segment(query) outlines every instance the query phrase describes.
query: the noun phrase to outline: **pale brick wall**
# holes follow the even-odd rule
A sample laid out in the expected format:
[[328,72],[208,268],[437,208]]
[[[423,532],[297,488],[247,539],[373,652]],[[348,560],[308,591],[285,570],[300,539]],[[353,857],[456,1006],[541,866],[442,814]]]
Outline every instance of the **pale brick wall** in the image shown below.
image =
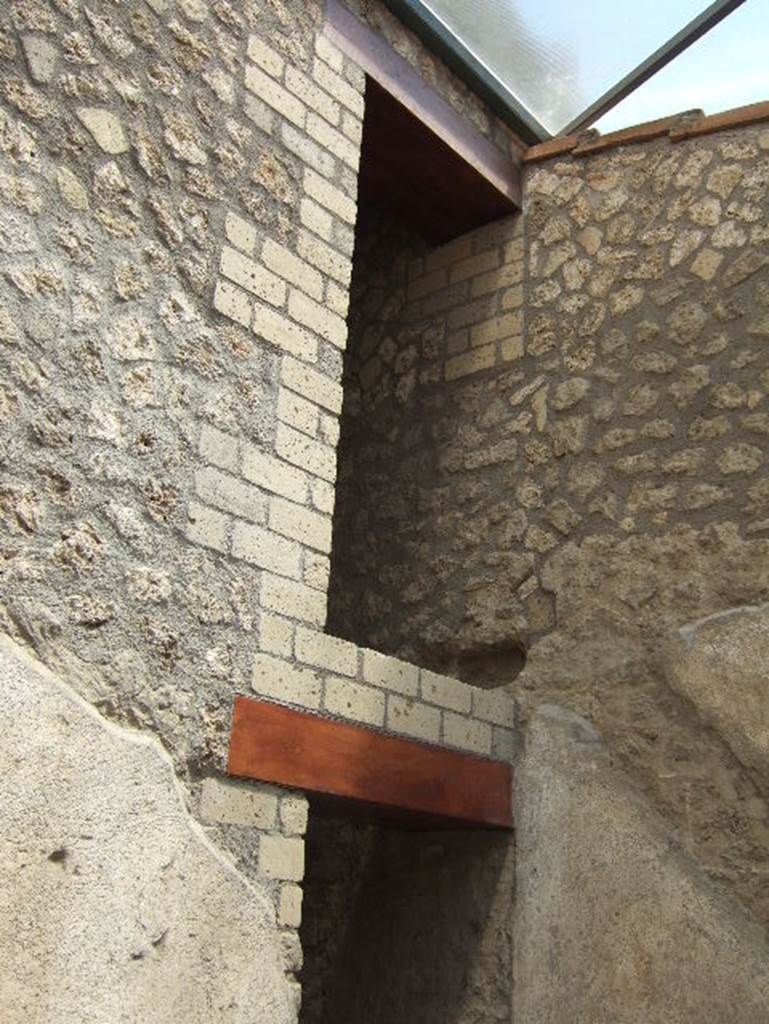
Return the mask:
[[[109,5],[12,0],[0,10],[0,256],[4,289],[0,298],[0,430],[10,472],[0,492],[0,524],[9,571],[0,577],[0,627],[29,643],[105,714],[159,735],[189,788],[199,789],[198,817],[247,878],[273,895],[279,926],[286,929],[287,968],[301,966],[294,933],[300,922],[306,800],[273,787],[229,782],[223,778],[233,698],[242,693],[450,746],[445,713],[460,713],[468,725],[453,747],[500,760],[511,757],[512,711],[486,745],[474,740],[472,695],[452,709],[440,705],[438,684],[422,689],[416,667],[383,660],[325,634],[342,388],[364,100],[363,72],[323,36],[321,2]],[[22,40],[45,37],[52,53],[47,80],[33,78]],[[510,135],[486,114],[482,130],[506,149]],[[451,96],[479,122],[481,106],[464,91]],[[404,31],[412,63],[426,55]],[[445,76],[437,84],[445,94],[454,88]]]
[[[358,165],[363,78],[343,54],[320,35],[310,75],[298,72],[263,40],[251,39],[245,86],[292,125],[289,144],[313,164],[304,169],[300,216],[308,229],[298,234],[296,250],[269,236],[259,225],[229,211],[226,221],[227,238],[240,251],[224,246],[213,304],[219,313],[244,325],[282,353],[274,450],[258,449],[235,437],[230,443],[204,426],[199,453],[242,477],[238,480],[205,466],[198,474],[197,498],[215,507],[203,510],[197,505],[187,536],[265,570],[259,597],[265,624],[251,678],[252,690],[261,697],[495,759],[512,745],[513,709],[510,699],[497,743],[490,726],[478,720],[470,687],[435,676],[420,690],[420,669],[323,635],[331,533],[339,414],[341,410],[340,369],[329,375],[321,358],[323,342],[343,350],[347,341],[346,309],[352,257],[344,227],[356,222],[355,181],[342,174],[342,164],[354,171]],[[477,315],[464,332],[467,351],[459,354],[460,340],[454,333],[452,355],[435,353],[447,380],[520,357],[521,317],[512,298],[499,282],[517,279],[523,252],[498,231],[488,236],[461,239],[411,264],[409,293],[416,302],[462,282],[490,298],[476,306]],[[466,320],[463,296],[457,293],[452,321]],[[447,717],[446,700],[450,692],[461,715]],[[345,106],[347,138],[336,130]]]

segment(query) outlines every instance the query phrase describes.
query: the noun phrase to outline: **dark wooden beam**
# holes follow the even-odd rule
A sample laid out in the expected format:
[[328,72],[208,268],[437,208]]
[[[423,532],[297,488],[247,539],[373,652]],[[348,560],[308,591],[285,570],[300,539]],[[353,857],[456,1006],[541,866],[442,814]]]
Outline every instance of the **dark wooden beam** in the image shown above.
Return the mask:
[[411,826],[420,821],[426,826],[512,828],[510,766],[428,746],[259,701],[237,697],[234,708],[228,766],[228,774],[298,789],[333,801],[337,814],[348,809],[354,815],[364,808],[372,812],[380,811],[389,823]]
[[[440,139],[506,199],[511,208],[521,208],[521,167],[479,132],[432,89],[408,63],[379,35],[365,25],[337,0],[327,0],[324,32],[338,47],[359,64],[367,74]],[[403,150],[404,161],[409,158],[407,151]]]
[[366,108],[359,176],[359,201],[376,204],[415,229],[430,245],[439,245],[488,223],[510,215],[515,209],[511,202],[452,149],[371,78],[367,80]]

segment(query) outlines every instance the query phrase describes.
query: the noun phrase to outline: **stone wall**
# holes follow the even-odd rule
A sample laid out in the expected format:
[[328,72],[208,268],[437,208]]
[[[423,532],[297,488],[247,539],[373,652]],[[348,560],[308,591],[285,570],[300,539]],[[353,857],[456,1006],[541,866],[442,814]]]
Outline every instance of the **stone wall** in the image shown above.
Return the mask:
[[[686,850],[766,922],[769,913],[762,873],[769,832],[766,782],[724,729],[702,728],[708,682],[677,685],[668,650],[678,646],[678,629],[715,613],[766,600],[769,587],[766,502],[769,365],[766,344],[769,263],[766,248],[769,208],[769,134],[757,126],[672,143],[668,138],[533,165],[527,173],[527,351],[532,377],[541,374],[547,417],[529,449],[542,452],[545,476],[534,464],[526,475],[541,488],[528,515],[542,530],[548,492],[568,503],[572,523],[565,539],[551,529],[539,576],[556,601],[554,632],[534,646],[518,686],[526,704],[552,698],[589,716],[605,737],[616,760],[636,779],[671,823]],[[752,658],[747,645],[734,662]]]
[[523,367],[523,245],[520,218],[512,217],[477,230],[433,250],[388,218],[371,211],[359,221],[351,294],[350,319],[329,616],[333,631],[480,685],[493,685],[516,673],[522,663],[521,638],[549,621],[546,601],[531,579],[533,559],[521,542],[526,522],[510,509],[508,499],[518,485],[521,432],[527,432],[530,416],[519,409],[529,391]]
[[[508,694],[491,695],[336,639],[324,633],[342,374],[365,83],[362,71],[324,36],[322,3],[174,0],[118,5],[60,0],[13,0],[0,12],[0,361],[0,628],[24,644],[104,716],[160,739],[210,836],[273,909],[266,929],[279,936],[279,970],[295,972],[302,962],[297,940],[307,805],[304,795],[223,780],[233,698],[244,692],[497,759],[512,757],[513,702]],[[393,19],[372,2],[361,12],[434,80],[436,89],[506,151],[511,135]]]
[[713,614],[767,601],[767,388],[769,134],[759,125],[672,142],[669,137],[563,156],[529,166],[525,183],[525,330],[511,365],[476,362],[460,380],[449,380],[451,360],[479,357],[477,323],[514,300],[522,271],[505,262],[506,245],[519,246],[513,225],[494,225],[426,255],[381,229],[357,268],[352,290],[349,401],[343,416],[335,571],[346,587],[332,590],[331,619],[335,630],[440,670],[488,685],[511,682],[521,667],[520,646],[528,650],[528,665],[512,690],[528,705],[552,698],[595,720],[616,756],[673,824],[688,849],[762,918],[769,914],[761,866],[769,836],[765,775],[745,759],[739,708],[728,731],[701,728],[701,717],[713,722],[713,697],[689,678],[683,688],[669,665],[668,647],[679,643],[678,630]]

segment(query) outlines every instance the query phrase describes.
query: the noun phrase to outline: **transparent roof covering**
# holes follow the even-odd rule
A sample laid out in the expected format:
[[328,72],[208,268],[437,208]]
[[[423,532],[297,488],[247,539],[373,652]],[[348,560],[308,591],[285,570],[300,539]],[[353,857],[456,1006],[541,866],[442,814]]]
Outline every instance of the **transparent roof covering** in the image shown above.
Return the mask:
[[[426,11],[436,19],[443,33],[490,76],[496,92],[520,113],[540,138],[561,133],[586,113],[593,105],[652,55],[703,15],[723,17],[724,11],[738,7],[689,50],[682,52],[665,70],[640,89],[636,102],[628,100],[599,125],[604,131],[693,107],[725,109],[736,104],[769,98],[769,0],[747,0],[742,4],[720,0],[709,5],[699,0],[654,0],[649,4],[619,0],[420,0],[407,6]],[[742,81],[740,89],[734,89],[735,77]]]

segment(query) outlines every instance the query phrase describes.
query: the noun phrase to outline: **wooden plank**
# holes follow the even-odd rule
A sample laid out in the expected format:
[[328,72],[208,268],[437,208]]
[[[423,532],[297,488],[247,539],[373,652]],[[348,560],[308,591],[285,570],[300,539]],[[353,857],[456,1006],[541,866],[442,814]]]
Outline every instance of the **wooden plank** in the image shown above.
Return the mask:
[[519,166],[480,133],[433,90],[407,62],[380,36],[365,25],[337,0],[327,0],[324,33],[372,78],[450,147],[482,177],[519,209],[521,205],[521,179]]
[[569,153],[579,144],[579,138],[576,134],[551,139],[545,142],[536,144],[528,148],[524,153],[522,158],[524,163],[538,162],[557,156]]
[[415,229],[432,245],[440,245],[471,230],[514,213],[517,207],[372,78],[367,79],[366,107],[359,177],[359,202],[373,202]]
[[272,704],[240,697],[235,701],[227,771],[232,775],[280,785],[339,800],[339,807],[380,809],[390,822],[401,820],[406,823],[423,817],[432,824],[493,828],[512,828],[511,766],[439,749]]

